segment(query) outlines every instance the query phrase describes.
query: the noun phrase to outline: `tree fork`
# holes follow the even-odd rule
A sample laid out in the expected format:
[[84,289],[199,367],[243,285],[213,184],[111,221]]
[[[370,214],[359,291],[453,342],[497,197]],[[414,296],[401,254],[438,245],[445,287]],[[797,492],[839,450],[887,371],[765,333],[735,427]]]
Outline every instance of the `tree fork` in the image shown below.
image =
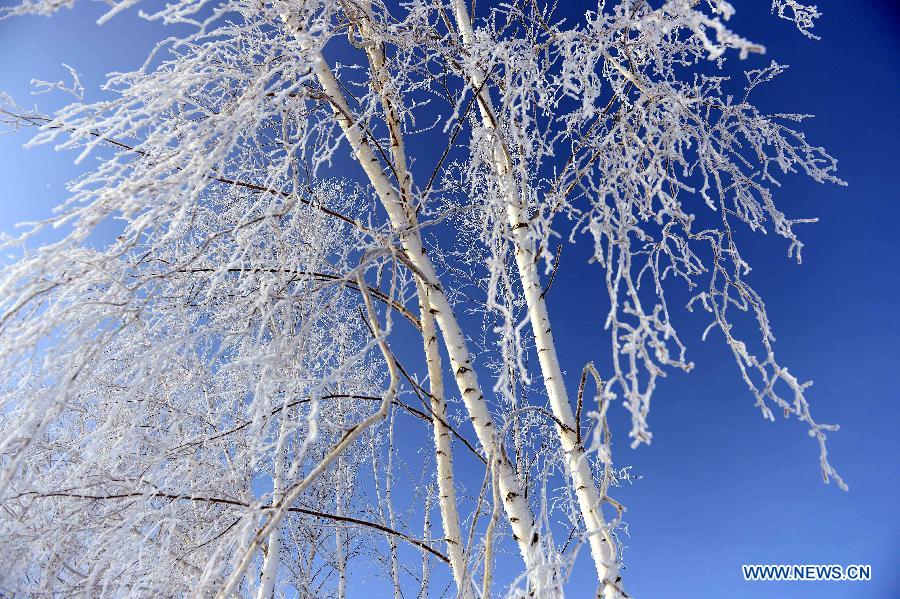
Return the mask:
[[[536,270],[534,241],[529,236],[530,228],[528,216],[520,202],[513,177],[512,164],[507,149],[499,136],[496,118],[489,97],[484,89],[485,77],[477,71],[464,74],[479,98],[478,102],[485,128],[494,133],[496,145],[493,152],[494,166],[506,203],[508,223],[515,243],[515,259],[523,288],[545,386],[553,413],[557,420],[557,430],[587,532],[592,555],[605,599],[623,596],[618,580],[615,546],[602,515],[602,498],[593,477],[591,467],[577,433],[577,427],[565,386],[557,355],[542,287]],[[466,5],[462,0],[454,0],[454,10],[457,27],[463,44],[471,45],[475,37]]]
[[[330,68],[319,51],[310,47],[307,35],[298,35],[304,50],[309,53],[311,67],[331,104],[336,118],[357,160],[368,177],[384,207],[410,261],[420,272],[428,289],[427,297],[435,315],[435,320],[442,331],[457,384],[482,448],[489,454],[502,449],[476,375],[470,367],[472,362],[463,333],[447,298],[440,285],[432,263],[425,253],[419,232],[412,222],[396,191],[382,170],[369,142],[362,134],[354,119],[341,89]],[[504,507],[526,566],[532,586],[537,593],[543,590],[542,581],[534,574],[539,561],[539,540],[534,519],[517,475],[506,460],[502,462],[499,474],[499,485],[504,498]],[[299,34],[303,34],[303,25],[285,2],[279,2],[277,6],[283,20]]]

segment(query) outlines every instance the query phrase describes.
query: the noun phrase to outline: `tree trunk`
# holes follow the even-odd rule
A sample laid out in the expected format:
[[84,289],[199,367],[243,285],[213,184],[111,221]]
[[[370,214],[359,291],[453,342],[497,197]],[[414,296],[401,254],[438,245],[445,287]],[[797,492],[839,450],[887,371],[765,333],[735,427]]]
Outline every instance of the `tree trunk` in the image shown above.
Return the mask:
[[[557,356],[547,309],[536,267],[534,242],[530,235],[530,225],[516,187],[508,152],[498,135],[496,122],[488,93],[483,88],[484,76],[476,70],[468,75],[470,85],[479,95],[478,101],[484,126],[498,136],[493,154],[495,171],[505,200],[508,220],[515,246],[515,258],[524,292],[542,374],[553,414],[559,421],[556,426],[581,513],[588,531],[590,548],[599,579],[603,583],[603,597],[618,597],[621,593],[617,584],[617,568],[614,543],[610,536],[603,518],[601,498],[583,447],[578,441],[577,426],[570,404]],[[473,41],[473,30],[465,3],[461,0],[454,0],[454,10],[458,29],[463,43],[470,46]]]
[[435,450],[439,504],[448,556],[460,599],[471,599],[473,595],[467,571],[461,536],[455,490],[450,431],[446,423],[447,416],[437,335],[434,318],[430,311],[424,286],[419,284],[420,299],[422,303],[421,320],[424,345],[430,385],[429,389]]
[[[499,483],[505,511],[526,566],[533,589],[537,594],[545,590],[541,577],[536,575],[536,568],[540,562],[540,541],[532,514],[520,482],[502,448],[470,357],[465,337],[439,281],[431,261],[426,255],[416,223],[410,220],[400,198],[382,169],[380,162],[355,122],[346,100],[330,68],[319,51],[310,47],[306,35],[299,35],[298,39],[303,42],[314,73],[332,105],[335,116],[356,158],[371,182],[388,215],[394,229],[398,234],[407,257],[426,287],[426,295],[438,325],[442,331],[456,381],[480,444],[487,454],[500,455]],[[292,17],[289,7],[283,4],[282,18],[299,33],[303,31],[302,24]]]

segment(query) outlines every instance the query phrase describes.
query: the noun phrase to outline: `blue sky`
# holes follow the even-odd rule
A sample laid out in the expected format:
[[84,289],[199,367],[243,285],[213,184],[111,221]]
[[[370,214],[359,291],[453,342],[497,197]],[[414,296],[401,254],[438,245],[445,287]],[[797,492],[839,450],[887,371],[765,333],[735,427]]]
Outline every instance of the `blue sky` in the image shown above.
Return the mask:
[[[887,598],[900,596],[900,440],[897,393],[900,388],[900,338],[898,258],[898,161],[900,69],[900,12],[887,2],[823,1],[818,4],[824,15],[815,29],[823,41],[811,42],[768,14],[768,2],[736,1],[735,30],[767,46],[770,55],[751,59],[746,66],[761,66],[773,58],[792,66],[782,77],[760,90],[759,101],[766,110],[816,114],[803,128],[813,142],[826,147],[839,161],[839,174],[850,186],[822,186],[800,176],[785,178],[775,200],[791,216],[819,216],[819,223],[801,228],[805,259],[800,266],[787,258],[784,240],[771,237],[748,237],[747,254],[755,268],[749,280],[767,300],[781,358],[798,377],[816,381],[808,394],[817,420],[843,426],[830,440],[830,457],[851,487],[849,494],[822,483],[817,464],[817,447],[795,420],[763,421],[719,334],[702,343],[703,315],[674,312],[696,370],[688,375],[674,373],[660,383],[650,415],[654,444],[632,451],[621,441],[616,447],[616,460],[643,478],[616,495],[628,508],[627,588],[637,597],[758,597]],[[54,97],[28,97],[29,79],[65,79],[64,62],[79,70],[89,91],[98,87],[107,71],[137,68],[153,43],[154,29],[127,14],[98,29],[93,23],[104,7],[90,3],[50,19],[32,17],[0,22],[0,91],[11,93],[20,103],[52,108]],[[608,344],[602,329],[605,314],[601,274],[584,266],[585,248],[566,246],[549,302],[562,361],[573,390],[583,363],[608,361]],[[0,136],[0,231],[12,231],[14,222],[41,217],[65,198],[64,183],[80,172],[71,154],[58,154],[45,147],[22,151],[27,135]],[[872,564],[872,583],[748,583],[741,578],[741,563],[779,563]],[[590,596],[594,582],[573,580],[572,596]],[[628,430],[623,409],[613,413],[612,430]]]

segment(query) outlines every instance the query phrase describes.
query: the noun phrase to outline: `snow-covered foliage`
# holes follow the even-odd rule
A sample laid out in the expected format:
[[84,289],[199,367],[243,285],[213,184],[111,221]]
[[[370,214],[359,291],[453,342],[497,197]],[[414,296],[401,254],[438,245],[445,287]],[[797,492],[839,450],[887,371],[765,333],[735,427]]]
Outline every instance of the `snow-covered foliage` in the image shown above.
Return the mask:
[[[839,185],[835,160],[798,130],[806,114],[767,114],[754,104],[753,91],[786,69],[775,61],[748,69],[741,81],[724,64],[765,50],[727,26],[735,8],[723,0],[604,1],[577,21],[558,19],[550,2],[477,4],[475,17],[463,0],[393,3],[326,0],[183,0],[161,6],[113,0],[103,22],[132,7],[159,24],[191,24],[193,33],[161,41],[141,69],[110,76],[105,99],[93,102],[80,83],[43,85],[76,99],[51,116],[22,109],[4,96],[0,118],[5,128],[37,127],[32,145],[48,144],[101,160],[70,186],[70,199],[53,216],[3,243],[17,254],[0,277],[0,490],[3,584],[16,592],[95,595],[346,596],[348,576],[381,571],[398,597],[414,580],[427,595],[432,561],[445,562],[459,597],[487,596],[501,588],[492,571],[495,551],[519,548],[522,577],[501,582],[507,595],[560,596],[580,546],[589,547],[603,597],[622,597],[620,506],[608,493],[629,474],[613,467],[608,412],[621,404],[630,412],[632,446],[650,442],[650,402],[667,370],[693,368],[671,318],[673,289],[692,293],[687,309],[701,308],[726,342],[764,417],[794,414],[818,441],[823,476],[845,486],[826,458],[826,433],[837,428],[812,419],[803,382],[776,359],[765,303],[751,285],[737,229],[776,233],[799,262],[803,245],[790,218],[773,201],[780,177],[796,173]],[[566,243],[585,244],[607,292],[608,361],[585,367],[577,395],[566,389],[545,301]],[[791,0],[773,0],[772,11],[810,36],[817,9]],[[396,464],[425,450],[429,481],[407,488],[395,482]],[[73,2],[27,0],[0,15],[49,14]],[[432,428],[400,436],[395,412],[411,414]],[[482,489],[467,489],[453,468],[483,468]],[[56,242],[32,249],[28,239],[53,227],[63,231]],[[421,573],[401,564],[403,547],[423,553]],[[119,227],[117,238],[92,249],[110,222]]]

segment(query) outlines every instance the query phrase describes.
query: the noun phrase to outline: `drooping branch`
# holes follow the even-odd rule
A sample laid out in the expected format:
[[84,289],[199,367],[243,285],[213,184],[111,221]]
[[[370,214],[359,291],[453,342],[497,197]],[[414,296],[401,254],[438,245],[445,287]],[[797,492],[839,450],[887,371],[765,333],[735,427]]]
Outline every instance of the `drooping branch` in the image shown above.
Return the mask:
[[[95,501],[109,501],[133,498],[151,500],[159,499],[200,502],[224,505],[248,509],[252,509],[255,513],[264,514],[273,509],[272,505],[254,505],[244,502],[227,498],[169,493],[157,490],[142,492],[113,493],[102,495],[73,491],[57,490],[59,491],[36,491],[23,493],[10,497],[10,500],[66,498]],[[449,559],[425,541],[375,522],[355,517],[328,513],[300,506],[292,506],[286,511],[313,517],[352,525],[377,531],[400,539],[429,553],[448,565]]]
[[346,431],[342,437],[307,475],[304,479],[290,486],[285,492],[278,504],[274,505],[268,521],[257,533],[244,551],[242,558],[217,595],[221,598],[228,597],[238,585],[251,561],[255,552],[279,524],[294,502],[365,430],[386,417],[391,403],[398,393],[399,383],[398,373],[384,334],[380,328],[362,272],[357,271],[357,282],[363,296],[371,325],[376,332],[376,342],[381,351],[388,366],[390,377],[389,387],[385,392],[378,410]]
[[[287,199],[296,200],[321,212],[342,221],[367,234],[373,233],[370,229],[357,220],[329,208],[320,202],[303,197],[297,189],[292,193],[215,173],[205,176],[211,181],[246,189],[254,192],[272,194]],[[48,130],[60,130],[68,132],[77,132],[75,128],[60,124],[55,120],[41,115],[31,114],[19,114],[0,107],[0,114],[10,118],[17,122],[22,122]],[[150,155],[145,151],[133,145],[117,140],[97,131],[90,131],[86,134],[98,138],[103,143],[121,150],[135,154],[144,158],[151,159]],[[315,197],[314,189],[307,185],[304,191]]]

